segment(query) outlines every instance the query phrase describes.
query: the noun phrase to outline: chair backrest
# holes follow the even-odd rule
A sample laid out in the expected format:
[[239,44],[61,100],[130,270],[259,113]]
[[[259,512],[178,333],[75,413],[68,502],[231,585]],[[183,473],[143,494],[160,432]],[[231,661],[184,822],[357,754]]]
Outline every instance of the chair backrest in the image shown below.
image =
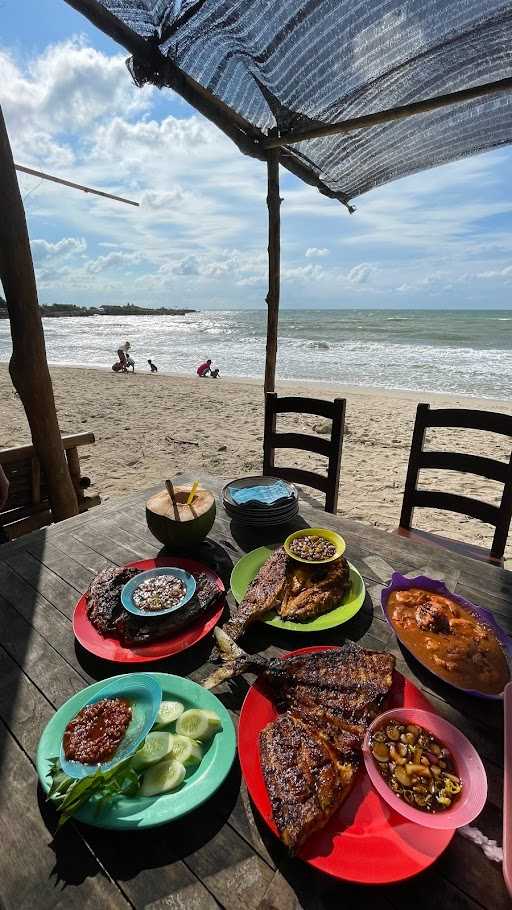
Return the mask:
[[[417,408],[400,520],[400,527],[410,530],[415,507],[439,509],[459,513],[482,521],[496,527],[490,553],[493,559],[501,560],[505,547],[512,515],[512,452],[508,463],[470,454],[422,450],[426,429],[437,427],[481,430],[512,437],[512,415],[467,409],[430,409],[429,404],[421,403]],[[418,474],[421,468],[449,470],[473,474],[503,483],[503,491],[499,507],[477,499],[453,493],[421,490],[417,489]]]
[[[264,457],[263,472],[293,482],[306,485],[325,493],[325,510],[334,514],[337,510],[337,504],[345,415],[345,399],[337,398],[332,402],[323,400],[299,397],[278,397],[275,392],[265,394]],[[326,418],[332,420],[331,438],[325,439],[302,433],[288,432],[284,433],[276,432],[276,415],[286,413],[307,414]],[[303,469],[275,466],[275,449],[297,449],[322,455],[328,459],[328,467],[326,476]]]

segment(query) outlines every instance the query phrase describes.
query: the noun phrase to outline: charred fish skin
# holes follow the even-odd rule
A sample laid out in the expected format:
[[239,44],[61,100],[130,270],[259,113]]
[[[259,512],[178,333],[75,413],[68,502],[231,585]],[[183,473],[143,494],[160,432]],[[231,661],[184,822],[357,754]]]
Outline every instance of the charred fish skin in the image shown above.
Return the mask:
[[286,712],[281,715],[260,732],[260,756],[264,779],[271,802],[273,818],[282,840],[293,854],[314,831],[323,827],[342,802],[358,766],[354,764],[351,776],[346,767],[343,779],[331,750],[314,729]]
[[250,585],[235,614],[229,623],[223,628],[233,641],[237,641],[244,633],[247,627],[269,612],[277,605],[285,590],[287,575],[288,558],[283,548],[279,547],[264,564]]

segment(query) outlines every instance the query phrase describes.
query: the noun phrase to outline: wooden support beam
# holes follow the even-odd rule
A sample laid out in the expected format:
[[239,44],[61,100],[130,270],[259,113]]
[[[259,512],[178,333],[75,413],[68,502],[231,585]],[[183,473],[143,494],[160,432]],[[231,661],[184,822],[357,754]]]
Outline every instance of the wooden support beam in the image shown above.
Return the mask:
[[403,119],[417,114],[429,112],[442,108],[500,92],[512,90],[512,77],[485,84],[476,86],[397,107],[346,120],[338,123],[328,124],[307,130],[290,132],[263,141],[264,148],[271,149],[298,143],[306,140],[351,132],[359,129]]
[[268,226],[268,293],[266,298],[267,306],[267,328],[265,378],[264,389],[266,393],[275,391],[275,380],[277,349],[280,290],[280,207],[281,201],[279,183],[279,150],[271,150],[268,155],[267,164],[267,188]]
[[58,521],[78,513],[77,501],[64,453],[56,412],[52,385],[47,363],[44,336],[39,308],[34,271],[24,210],[4,119],[0,107],[0,275],[9,314],[13,352],[10,360],[9,369],[13,383],[22,401],[30,427],[35,451],[47,480],[49,498],[54,519]]

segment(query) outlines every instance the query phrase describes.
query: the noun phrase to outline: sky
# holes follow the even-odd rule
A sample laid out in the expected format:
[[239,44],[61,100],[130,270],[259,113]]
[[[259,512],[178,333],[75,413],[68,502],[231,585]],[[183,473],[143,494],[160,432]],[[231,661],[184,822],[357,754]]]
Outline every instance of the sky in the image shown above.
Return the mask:
[[[41,303],[71,303],[86,306],[132,303],[145,306],[174,306],[216,310],[265,307],[267,266],[266,173],[264,164],[241,155],[228,139],[171,91],[135,87],[125,65],[126,53],[61,0],[22,0],[23,17],[19,0],[0,0],[0,99],[16,162],[139,201],[140,208],[119,204],[23,175],[18,175],[25,206]],[[509,147],[405,178],[357,198],[355,215],[282,170],[282,307],[512,308],[512,151]]]

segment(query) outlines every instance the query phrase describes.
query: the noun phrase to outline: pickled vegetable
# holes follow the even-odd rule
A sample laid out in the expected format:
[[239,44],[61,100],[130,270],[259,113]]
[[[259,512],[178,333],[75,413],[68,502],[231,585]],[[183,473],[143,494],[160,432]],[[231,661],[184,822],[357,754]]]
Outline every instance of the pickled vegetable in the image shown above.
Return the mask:
[[416,725],[393,722],[378,728],[371,737],[370,746],[373,757],[380,774],[396,795],[410,805],[422,811],[433,813],[444,811],[452,806],[459,797],[463,787],[463,783],[457,774],[453,759],[448,749],[428,731]]

